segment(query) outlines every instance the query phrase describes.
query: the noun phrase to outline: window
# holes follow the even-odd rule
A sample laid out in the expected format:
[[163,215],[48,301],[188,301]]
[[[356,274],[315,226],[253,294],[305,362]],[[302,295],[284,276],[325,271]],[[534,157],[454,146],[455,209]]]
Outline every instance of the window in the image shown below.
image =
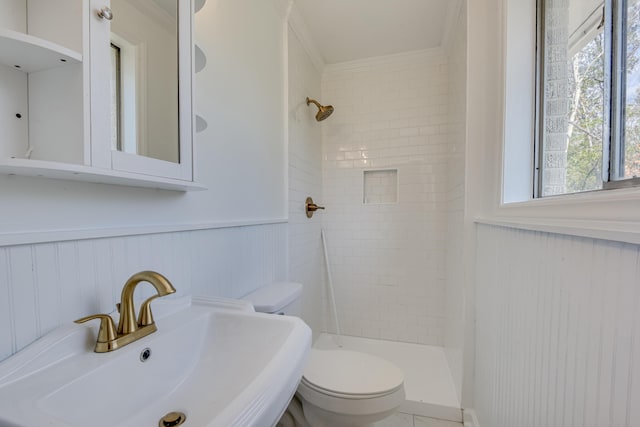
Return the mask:
[[640,0],[561,0],[539,0],[538,73],[538,128],[536,142],[536,196],[540,197],[621,187],[640,184],[640,90]]

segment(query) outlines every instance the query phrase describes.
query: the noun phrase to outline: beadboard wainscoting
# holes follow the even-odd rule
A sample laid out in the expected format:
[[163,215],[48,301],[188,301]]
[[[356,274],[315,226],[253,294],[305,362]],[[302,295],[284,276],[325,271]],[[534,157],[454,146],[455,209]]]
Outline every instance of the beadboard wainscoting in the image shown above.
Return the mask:
[[587,238],[512,229],[479,224],[477,246],[477,304],[475,408],[481,426],[502,427],[578,426],[583,427],[640,426],[640,346],[640,246]]
[[[112,312],[120,298],[121,288],[131,275],[142,270],[156,270],[170,279],[180,295],[239,297],[269,282],[287,279],[287,223],[265,225],[245,226],[131,236],[0,247],[0,361],[18,351],[56,327],[88,314]],[[153,287],[145,284],[136,293],[136,300],[152,295]]]

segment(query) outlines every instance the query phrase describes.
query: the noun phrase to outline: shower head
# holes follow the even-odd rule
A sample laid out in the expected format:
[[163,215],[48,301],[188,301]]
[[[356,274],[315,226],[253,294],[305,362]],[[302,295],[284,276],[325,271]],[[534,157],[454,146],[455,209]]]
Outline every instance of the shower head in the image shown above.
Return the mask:
[[334,110],[333,106],[329,105],[327,106],[323,106],[313,99],[306,97],[307,105],[311,103],[313,103],[317,106],[319,110],[315,117],[318,122],[322,121],[329,117],[333,112]]

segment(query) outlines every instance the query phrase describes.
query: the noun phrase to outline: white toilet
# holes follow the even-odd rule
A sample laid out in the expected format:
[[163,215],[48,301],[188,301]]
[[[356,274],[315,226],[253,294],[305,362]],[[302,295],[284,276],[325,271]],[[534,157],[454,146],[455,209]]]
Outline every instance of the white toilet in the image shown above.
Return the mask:
[[[404,376],[401,370],[393,364],[381,358],[372,355],[346,350],[321,350],[311,348],[310,355],[294,400],[285,416],[289,421],[283,424],[299,427],[364,427],[388,417],[404,402]],[[299,301],[303,286],[299,283],[281,282],[265,286],[242,298],[252,303],[256,311],[276,314],[299,315]],[[299,405],[297,398],[301,404],[303,415],[296,409]]]

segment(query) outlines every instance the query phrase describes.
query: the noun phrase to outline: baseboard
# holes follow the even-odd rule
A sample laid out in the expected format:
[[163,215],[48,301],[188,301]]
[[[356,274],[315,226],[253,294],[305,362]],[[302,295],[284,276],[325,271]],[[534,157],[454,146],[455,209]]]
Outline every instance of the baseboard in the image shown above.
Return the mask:
[[463,421],[461,409],[440,405],[431,404],[426,402],[422,402],[405,400],[398,409],[399,412],[431,418],[434,418],[447,421],[458,422],[458,423]]
[[480,427],[480,425],[475,412],[473,409],[464,409],[463,412],[463,419],[464,427]]

